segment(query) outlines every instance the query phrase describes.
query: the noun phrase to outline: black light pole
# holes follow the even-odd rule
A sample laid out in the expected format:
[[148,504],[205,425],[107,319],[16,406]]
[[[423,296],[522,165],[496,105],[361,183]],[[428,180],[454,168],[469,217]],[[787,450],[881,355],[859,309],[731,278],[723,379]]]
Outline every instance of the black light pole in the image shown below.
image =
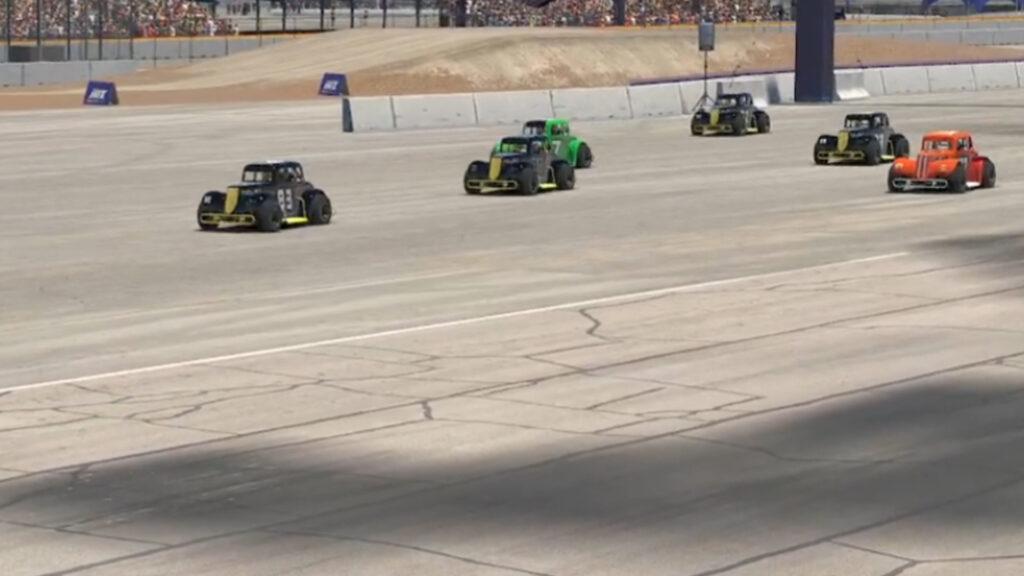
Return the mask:
[[100,0],[97,20],[98,26],[97,34],[98,40],[98,58],[101,62],[103,59],[103,34],[104,24],[105,0]]
[[261,0],[256,0],[255,4],[256,12],[256,32],[259,39],[259,45],[262,46],[261,16]]
[[71,0],[65,0],[66,18],[66,60],[69,61],[72,59],[72,46],[71,48],[72,40],[72,29]]
[[10,52],[12,44],[12,12],[14,0],[6,0],[5,7],[5,34],[6,50],[5,61],[10,61]]
[[415,10],[415,27],[419,28],[421,25],[421,20],[422,0],[415,0],[414,4]]
[[381,0],[382,4],[382,28],[387,28],[387,23],[388,1],[386,0]]
[[349,5],[350,25],[350,29],[354,29],[355,17],[355,0],[349,0]]
[[42,29],[41,25],[42,17],[42,0],[36,0],[36,42],[37,48],[36,61],[42,61]]
[[319,4],[320,12],[320,19],[319,28],[320,32],[325,32],[325,12],[326,8],[325,4],[325,0],[320,0]]
[[282,26],[281,31],[286,33],[286,27],[287,5],[287,0],[281,0],[282,18]]

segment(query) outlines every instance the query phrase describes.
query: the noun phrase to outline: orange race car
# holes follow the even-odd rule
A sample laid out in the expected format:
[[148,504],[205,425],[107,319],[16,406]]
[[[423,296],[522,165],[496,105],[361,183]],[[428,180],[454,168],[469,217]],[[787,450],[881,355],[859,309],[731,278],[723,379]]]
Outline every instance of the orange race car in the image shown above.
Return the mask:
[[990,159],[978,153],[974,146],[972,137],[969,133],[961,131],[939,131],[926,134],[923,139],[920,153],[916,159],[908,158],[897,158],[889,170],[888,181],[888,192],[897,192],[923,190],[928,191],[947,191],[962,193],[969,189],[994,187],[996,179],[995,166]]

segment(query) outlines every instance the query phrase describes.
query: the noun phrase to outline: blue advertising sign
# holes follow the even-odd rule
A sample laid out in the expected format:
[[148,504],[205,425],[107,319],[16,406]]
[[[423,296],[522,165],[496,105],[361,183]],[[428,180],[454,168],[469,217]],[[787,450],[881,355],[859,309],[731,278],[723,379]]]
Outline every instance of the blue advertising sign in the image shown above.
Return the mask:
[[319,94],[323,96],[348,96],[349,92],[346,75],[335,73],[325,73],[320,84]]
[[83,105],[98,105],[102,106],[119,105],[119,100],[115,83],[110,82],[89,81],[87,85],[83,101]]

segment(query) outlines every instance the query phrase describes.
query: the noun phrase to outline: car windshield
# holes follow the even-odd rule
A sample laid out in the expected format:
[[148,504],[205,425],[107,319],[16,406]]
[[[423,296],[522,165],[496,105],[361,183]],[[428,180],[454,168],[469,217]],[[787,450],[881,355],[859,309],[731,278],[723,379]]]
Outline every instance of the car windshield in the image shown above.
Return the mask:
[[940,151],[952,150],[952,142],[944,139],[941,140],[937,139],[932,140],[925,140],[922,148],[927,151],[931,151],[935,150]]
[[243,170],[242,182],[249,183],[265,183],[272,182],[274,173],[272,168],[268,166],[248,166]]
[[721,107],[734,107],[738,105],[739,101],[738,97],[729,96],[717,98],[716,102],[716,106]]
[[540,135],[544,135],[545,131],[545,125],[541,123],[529,123],[524,126],[523,133],[525,135],[531,136]]
[[871,122],[869,118],[861,117],[848,117],[845,122],[845,128],[850,129],[865,129],[871,127]]
[[528,143],[525,141],[515,141],[505,140],[500,143],[498,147],[498,152],[504,154],[525,154],[528,150]]

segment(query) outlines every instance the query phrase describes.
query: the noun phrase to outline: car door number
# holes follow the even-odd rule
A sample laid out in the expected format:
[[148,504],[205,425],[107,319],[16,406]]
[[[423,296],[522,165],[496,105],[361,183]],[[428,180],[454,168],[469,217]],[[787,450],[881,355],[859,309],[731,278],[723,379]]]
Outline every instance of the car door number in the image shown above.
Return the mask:
[[278,202],[283,212],[289,213],[293,211],[294,207],[294,202],[292,190],[288,189],[280,189],[277,193]]

